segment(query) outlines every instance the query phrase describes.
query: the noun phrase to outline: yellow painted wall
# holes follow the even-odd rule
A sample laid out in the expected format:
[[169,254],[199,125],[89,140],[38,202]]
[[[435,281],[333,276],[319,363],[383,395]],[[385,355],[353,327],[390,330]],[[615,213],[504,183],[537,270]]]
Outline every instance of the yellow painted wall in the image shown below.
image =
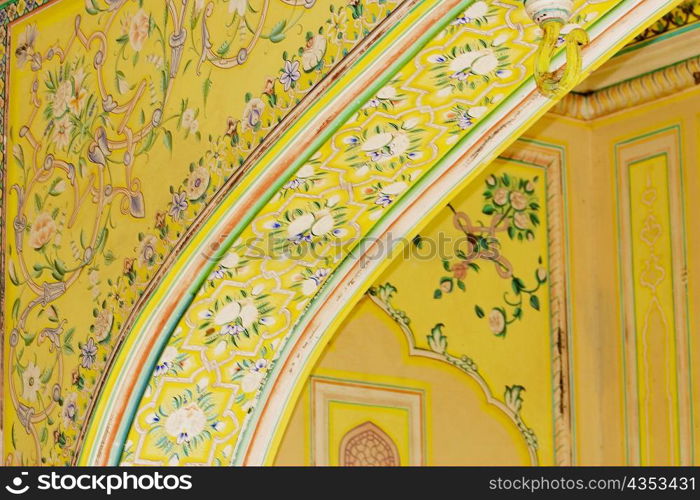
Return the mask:
[[[698,417],[700,374],[696,361],[700,355],[699,335],[700,235],[694,220],[700,210],[700,160],[697,143],[700,133],[700,91],[691,89],[677,95],[589,122],[548,115],[526,134],[567,147],[571,270],[573,354],[574,402],[577,443],[577,462],[581,464],[665,464],[698,462]],[[675,365],[678,357],[685,359],[690,371],[676,365],[676,379],[685,379],[689,390],[672,383],[668,393],[653,403],[656,413],[670,413],[673,420],[677,420],[679,411],[673,406],[686,405],[686,413],[694,414],[693,427],[672,424],[673,444],[667,443],[669,431],[654,425],[634,436],[625,437],[625,422],[633,411],[625,407],[625,397],[630,398],[630,388],[625,389],[624,335],[643,335],[643,321],[634,326],[624,308],[624,297],[636,293],[637,303],[645,288],[639,285],[643,271],[640,238],[643,222],[638,202],[631,229],[624,218],[618,221],[621,203],[641,198],[646,184],[633,169],[661,162],[666,175],[655,173],[654,178],[658,188],[660,236],[667,247],[675,236],[677,249],[684,247],[685,261],[665,247],[660,256],[660,265],[666,268],[666,280],[660,283],[663,306],[670,323],[689,345],[664,359],[663,349],[653,343],[660,327],[651,325],[648,364],[653,367]],[[625,199],[616,166],[615,144],[619,148],[629,141],[638,149],[629,155],[633,164],[631,194]],[[677,302],[684,300],[683,280],[687,285],[686,325],[672,325],[673,284],[679,287]],[[674,457],[650,456],[648,450],[632,451],[630,442],[637,439],[643,444],[663,441]],[[682,197],[685,225],[672,222],[667,202]],[[619,247],[624,230],[637,234],[636,255]],[[624,285],[623,262],[636,262],[634,291]],[[677,158],[661,158],[655,155],[672,146],[678,140]],[[664,193],[673,183],[667,176],[677,172],[679,192]],[[672,263],[682,268],[681,280],[673,280]],[[641,321],[644,312],[640,303],[630,315]],[[674,349],[674,339],[667,338],[669,349]],[[638,369],[643,376],[646,369],[641,361]],[[681,460],[681,448],[689,455]]]
[[[399,257],[378,281],[371,301],[365,300],[344,323],[331,346],[315,369],[280,448],[277,464],[306,463],[317,453],[312,437],[320,425],[329,427],[327,433],[335,433],[333,420],[313,420],[305,407],[313,404],[313,377],[329,376],[348,381],[359,380],[421,388],[426,393],[426,464],[558,464],[555,452],[557,411],[553,339],[549,305],[552,299],[547,282],[552,248],[547,191],[554,187],[544,167],[502,158],[490,166],[466,189],[421,233],[421,246],[409,245],[412,252]],[[452,209],[463,215],[459,220],[468,233],[498,239],[478,259],[457,258],[458,251],[469,253],[464,231],[456,227]],[[382,306],[406,313],[407,321],[397,324]],[[375,409],[366,408],[362,418],[378,423]],[[337,441],[330,440],[330,456],[337,456]],[[516,277],[527,291],[513,292]],[[436,346],[436,339],[445,336],[446,346]],[[500,251],[498,260],[487,256],[488,252]],[[462,374],[454,368],[464,358]],[[530,433],[537,444],[527,444]],[[398,332],[399,338],[390,337],[389,332]]]
[[[696,361],[700,355],[700,236],[695,219],[700,212],[700,150],[700,90],[689,90],[678,95],[589,122],[548,114],[527,133],[526,137],[564,148],[563,167],[568,268],[566,277],[569,319],[573,445],[573,463],[582,465],[665,464],[698,463],[700,427],[700,369]],[[455,371],[437,361],[405,356],[409,346],[392,320],[366,297],[345,322],[312,375],[381,382],[421,388],[427,395],[427,463],[518,463],[509,444],[497,448],[468,446],[462,421],[487,425],[488,417],[461,399],[468,396],[469,379],[456,373],[449,398],[440,397],[444,383],[428,382],[439,373]],[[463,307],[441,309],[442,304],[420,295],[427,281],[434,285],[436,276],[425,272],[426,264],[399,258],[377,283],[404,281],[395,299],[409,315],[417,344],[424,343],[426,328],[436,315],[445,323],[462,324],[459,349],[474,351],[489,343],[486,338],[470,337],[476,326],[469,301],[490,296],[489,290],[467,286]],[[309,413],[310,390],[308,384],[290,422],[277,458],[277,464],[310,463],[312,423]],[[503,354],[510,364],[528,372],[527,356],[543,351],[534,346],[512,344]],[[462,204],[483,189],[484,178],[495,169],[515,166],[500,159],[453,201]],[[655,251],[654,265],[666,270],[653,291],[646,285],[650,263]],[[523,413],[542,406],[531,388],[525,391]],[[529,326],[542,334],[538,316],[527,311],[522,336]],[[526,266],[538,249],[524,246],[516,267]],[[542,427],[546,412],[529,413],[532,428]],[[432,225],[449,232],[451,220],[442,213]],[[644,224],[658,223],[652,235]],[[552,446],[551,438],[541,443],[541,450]],[[542,451],[541,464],[551,459]],[[649,313],[655,299],[659,309]],[[536,390],[545,390],[542,381]]]
[[[329,345],[322,359],[314,370],[313,377],[332,378],[337,380],[356,381],[422,390],[425,395],[425,463],[439,465],[529,464],[528,451],[512,425],[496,408],[485,403],[481,390],[475,382],[455,368],[434,360],[408,355],[408,344],[400,328],[368,298],[364,298],[351,314],[339,333]],[[276,465],[306,465],[314,463],[311,444],[310,409],[311,389],[307,384],[293,414],[276,458]],[[383,412],[388,410],[375,407],[365,407],[364,411],[354,413],[340,411],[330,417],[329,434],[346,431],[358,424],[370,419],[382,426],[387,421]],[[399,420],[399,430],[395,430],[397,435],[407,432],[405,421]],[[338,437],[330,443],[333,451],[337,449]],[[337,454],[331,453],[331,464],[337,464]],[[382,429],[391,432],[392,428],[385,425]]]

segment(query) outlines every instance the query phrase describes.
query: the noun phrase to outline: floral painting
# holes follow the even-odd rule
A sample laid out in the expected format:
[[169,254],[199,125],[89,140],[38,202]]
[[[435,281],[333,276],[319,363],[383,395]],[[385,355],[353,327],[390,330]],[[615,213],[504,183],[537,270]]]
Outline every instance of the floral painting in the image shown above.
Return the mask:
[[[319,83],[399,5],[401,1],[303,2],[228,0],[173,2],[66,0],[46,10],[48,16],[64,16],[66,24],[50,24],[44,15],[13,24],[10,49],[3,54],[12,70],[8,87],[26,90],[27,104],[8,113],[6,199],[13,223],[5,229],[8,283],[6,326],[13,369],[8,397],[13,416],[5,421],[8,437],[5,461],[14,465],[73,463],[93,396],[114,348],[151,281],[215,194],[246,166],[246,160]],[[205,318],[216,331],[206,341],[225,339],[235,348],[241,338],[260,335],[260,327],[273,320],[263,294],[254,289],[213,305]],[[212,395],[196,391],[183,394],[168,412],[170,424],[162,426],[163,439],[173,439],[173,454],[184,455],[217,426],[200,412]],[[303,214],[280,219],[290,236],[290,248],[333,231],[342,222],[341,207],[328,207],[329,221],[315,213],[318,220],[307,227]],[[305,192],[324,178],[313,159],[286,184],[287,192]],[[153,375],[161,377],[185,369],[188,357],[178,350],[166,349]],[[248,261],[234,252],[211,272],[216,276],[232,278]]]
[[[146,389],[117,445],[124,463],[233,464],[235,446],[260,407],[261,392],[274,373],[281,350],[295,326],[352,251],[441,162],[443,157],[487,121],[530,74],[530,61],[536,49],[536,28],[516,0],[468,3],[463,10],[437,3],[393,0],[220,0],[179,2],[132,0],[60,0],[29,17],[21,17],[39,4],[22,0],[0,9],[5,36],[3,92],[12,97],[3,116],[3,328],[6,333],[5,463],[12,465],[63,465],[92,459],[83,455],[102,450],[83,448],[106,381],[144,308],[189,243],[208,236],[200,231],[214,211],[234,204],[246,189],[259,195],[240,215],[245,224],[235,228],[201,276],[185,276],[188,301],[163,331],[168,336],[144,373]],[[481,227],[494,220],[501,245],[538,245],[542,240],[541,187],[528,172],[505,178],[498,173],[480,209],[460,210]],[[546,255],[541,251],[542,262],[518,266],[498,282],[518,289],[481,297],[482,322],[502,342],[517,342],[520,317],[541,311],[549,278],[531,266],[547,268]],[[334,114],[308,146],[300,147],[291,166],[264,187],[253,178],[267,167],[259,159],[300,143],[293,125],[313,119],[304,113],[328,97]],[[445,272],[457,288],[490,269],[503,272],[505,260],[467,262],[456,255]],[[397,60],[366,56],[382,40],[403,43],[416,40]],[[576,2],[586,24],[611,9],[616,2]],[[383,70],[369,88],[354,89],[351,78],[381,60]],[[511,384],[507,400],[517,407],[521,390]],[[350,88],[359,96],[344,104],[341,99]],[[53,23],[56,15],[71,23]]]

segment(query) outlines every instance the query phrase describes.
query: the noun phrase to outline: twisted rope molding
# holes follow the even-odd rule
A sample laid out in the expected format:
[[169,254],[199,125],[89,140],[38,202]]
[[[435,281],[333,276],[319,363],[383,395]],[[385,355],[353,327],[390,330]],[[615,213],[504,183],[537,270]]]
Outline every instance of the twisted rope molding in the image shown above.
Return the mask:
[[545,170],[548,196],[547,203],[549,264],[550,312],[552,347],[552,375],[555,406],[554,410],[555,454],[556,465],[567,466],[574,464],[574,444],[572,412],[571,370],[569,348],[570,334],[567,304],[567,277],[568,273],[567,252],[567,232],[565,222],[566,213],[564,188],[566,151],[554,145],[536,142],[521,138],[499,156],[504,159],[541,167]]
[[700,56],[698,56],[621,83],[587,94],[571,93],[565,96],[550,112],[582,120],[593,120],[626,109],[653,101],[693,87],[700,84]]

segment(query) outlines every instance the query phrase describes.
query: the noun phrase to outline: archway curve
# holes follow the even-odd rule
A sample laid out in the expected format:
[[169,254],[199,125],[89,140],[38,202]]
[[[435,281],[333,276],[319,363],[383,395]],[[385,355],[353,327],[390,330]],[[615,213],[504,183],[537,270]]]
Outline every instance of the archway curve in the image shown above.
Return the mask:
[[245,176],[218,200],[193,229],[198,234],[182,247],[154,290],[138,311],[135,321],[117,348],[110,370],[98,391],[108,399],[95,401],[84,433],[78,464],[108,464],[118,460],[119,452],[93,443],[105,441],[115,442],[115,433],[125,433],[130,425],[129,412],[133,413],[132,391],[142,393],[144,384],[139,372],[142,366],[153,366],[175,326],[172,320],[181,317],[210,271],[223,256],[238,232],[275,192],[303,163],[310,155],[306,150],[316,148],[323,139],[346,120],[350,109],[356,108],[371,97],[386,79],[383,75],[411,57],[413,45],[424,43],[433,36],[441,19],[453,17],[473,0],[449,0],[435,4],[418,0],[410,0],[402,3],[395,13],[393,22],[359,45],[356,56],[328,76],[325,88],[317,88],[318,100],[290,119],[299,121],[283,132],[274,144],[257,158]]
[[[343,318],[357,301],[368,285],[388,264],[388,259],[371,259],[368,252],[375,249],[380,241],[387,245],[390,234],[403,236],[414,234],[429,221],[442,203],[466,184],[471,176],[495,157],[518,135],[554,103],[538,95],[531,78],[491,113],[473,127],[470,135],[465,136],[395,203],[393,207],[361,236],[376,239],[366,252],[357,257],[350,255],[343,259],[306,307],[302,315],[285,335],[286,339],[246,421],[245,431],[237,438],[233,463],[253,464],[270,462],[289,413],[299,392],[299,385]],[[648,1],[639,2],[623,1],[589,29],[592,43],[584,54],[584,69],[589,72],[620,48],[635,32],[672,7],[674,2]],[[95,462],[115,462],[115,450],[120,448],[119,443],[103,441],[104,436],[98,432],[87,439],[84,446],[89,450],[99,450],[104,456]],[[118,400],[129,400],[133,406],[134,395],[141,395],[131,386],[117,386],[118,394],[111,394]],[[147,367],[155,364],[155,354],[160,350],[153,350],[141,369],[148,373]],[[207,276],[204,272],[198,276],[197,284]],[[173,275],[182,271],[173,269]]]

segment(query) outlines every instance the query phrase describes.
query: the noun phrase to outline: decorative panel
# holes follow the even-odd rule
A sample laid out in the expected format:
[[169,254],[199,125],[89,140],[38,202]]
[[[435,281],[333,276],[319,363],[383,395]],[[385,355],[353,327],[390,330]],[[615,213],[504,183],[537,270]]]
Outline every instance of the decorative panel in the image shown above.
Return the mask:
[[[369,463],[374,460],[379,465],[424,465],[424,398],[422,390],[405,387],[398,387],[348,380],[314,377],[310,379],[311,395],[311,421],[313,465],[343,465],[362,459]],[[371,446],[367,445],[367,455],[359,457],[347,449],[348,441],[372,430],[376,435],[372,439],[377,450],[370,455]],[[388,442],[382,445],[383,438]]]
[[[532,464],[570,464],[572,451],[570,411],[566,268],[565,206],[562,186],[563,150],[539,142],[520,141],[495,162],[446,208],[413,242],[409,252],[398,258],[370,292],[372,297],[405,331],[411,343],[411,354],[428,356],[452,364],[481,385],[487,402],[505,412],[527,446]],[[512,356],[518,356],[518,363],[512,363]]]
[[615,144],[615,157],[617,169],[621,248],[623,344],[624,348],[627,458],[630,463],[645,465],[687,465],[692,460],[691,401],[689,354],[689,326],[687,316],[687,294],[683,213],[682,164],[680,152],[680,127],[675,126]]

